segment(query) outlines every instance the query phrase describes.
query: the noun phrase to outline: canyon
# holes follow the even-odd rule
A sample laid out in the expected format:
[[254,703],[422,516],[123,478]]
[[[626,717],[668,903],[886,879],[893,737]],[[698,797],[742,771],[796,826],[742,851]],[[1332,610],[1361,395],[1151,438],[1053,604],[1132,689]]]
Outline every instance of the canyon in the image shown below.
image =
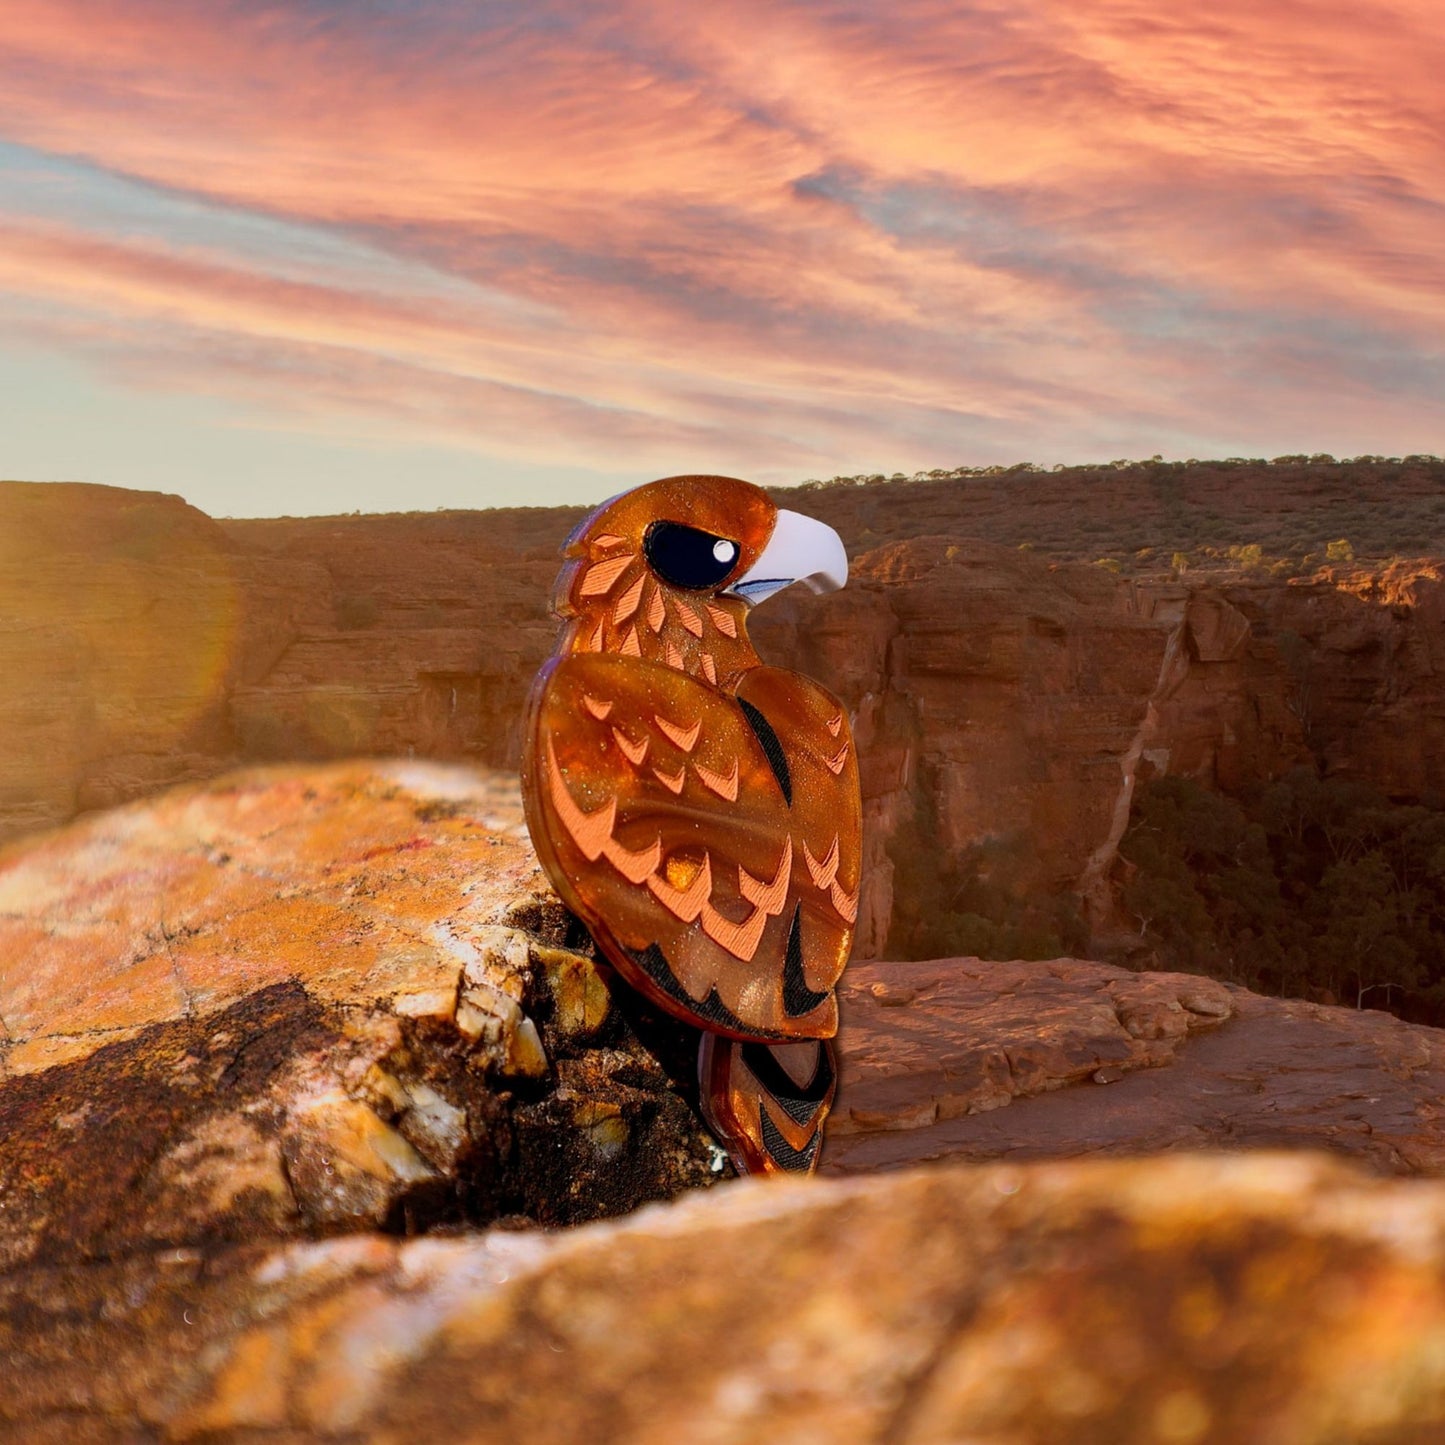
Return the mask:
[[[778,500],[836,525],[853,557],[850,587],[826,598],[786,593],[753,613],[751,632],[765,659],[816,676],[848,703],[860,746],[868,857],[857,957],[906,956],[944,861],[961,858],[1014,894],[1076,899],[1083,941],[1121,936],[1109,882],[1135,789],[1150,776],[1181,773],[1235,792],[1310,762],[1326,775],[1361,778],[1401,801],[1445,797],[1445,684],[1440,670],[1445,594],[1437,561],[1381,557],[1311,566],[1302,576],[1235,564],[1150,570],[1147,558],[1116,570],[1005,541],[1008,484],[1016,526],[1062,546],[1064,518],[1082,511],[1077,483],[1035,476],[794,489]],[[515,768],[522,698],[555,633],[545,607],[560,545],[582,510],[562,508],[218,522],[172,496],[79,485],[1,483],[0,500],[0,837],[12,837],[247,763],[398,755]],[[1089,514],[1130,528],[1203,525],[1231,479],[1202,474],[1197,486],[1131,474],[1088,498]],[[1349,491],[1349,468],[1296,466],[1254,487],[1276,530]],[[1405,489],[1423,507],[1445,492],[1445,469],[1421,464]]]

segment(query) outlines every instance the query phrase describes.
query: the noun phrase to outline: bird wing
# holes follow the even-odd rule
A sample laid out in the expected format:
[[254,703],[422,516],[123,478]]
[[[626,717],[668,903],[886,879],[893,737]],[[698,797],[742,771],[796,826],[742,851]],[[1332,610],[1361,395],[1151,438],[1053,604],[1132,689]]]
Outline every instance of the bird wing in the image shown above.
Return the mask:
[[802,677],[776,669],[754,668],[731,695],[676,669],[638,658],[575,653],[555,659],[538,675],[527,725],[524,790],[534,844],[559,891],[627,981],[667,1010],[701,1027],[741,1038],[829,1037],[836,1029],[835,983],[851,948],[861,853],[857,769],[844,709],[826,691]]

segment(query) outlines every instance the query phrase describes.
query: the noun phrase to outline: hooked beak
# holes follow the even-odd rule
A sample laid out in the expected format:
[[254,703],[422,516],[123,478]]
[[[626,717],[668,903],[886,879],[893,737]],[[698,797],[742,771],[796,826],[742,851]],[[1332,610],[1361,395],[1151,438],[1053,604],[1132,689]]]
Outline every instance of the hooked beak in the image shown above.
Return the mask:
[[846,552],[839,536],[832,528],[817,520],[780,508],[771,537],[752,568],[726,590],[753,604],[799,581],[816,593],[840,589],[846,584],[848,573]]

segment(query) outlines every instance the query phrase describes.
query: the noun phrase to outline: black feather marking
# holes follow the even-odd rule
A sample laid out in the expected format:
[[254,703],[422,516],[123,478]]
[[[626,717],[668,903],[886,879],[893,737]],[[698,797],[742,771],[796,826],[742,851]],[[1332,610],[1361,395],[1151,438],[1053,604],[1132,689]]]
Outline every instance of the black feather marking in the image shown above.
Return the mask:
[[632,958],[649,978],[667,995],[697,1017],[719,1030],[759,1039],[779,1039],[783,1037],[773,1032],[748,1028],[721,1000],[714,986],[701,1002],[693,998],[680,983],[659,946],[654,942],[646,950],[631,953]]
[[801,903],[795,909],[786,944],[783,980],[783,1004],[789,1017],[796,1018],[806,1016],[827,1000],[830,991],[817,992],[808,987],[804,973],[801,937]]
[[778,782],[786,802],[791,806],[792,798],[792,787],[789,767],[782,745],[775,731],[761,711],[745,699],[738,697],[738,701],[764,752],[768,762]]
[[760,1101],[759,1110],[762,1142],[769,1155],[783,1169],[790,1172],[807,1173],[811,1168],[819,1146],[819,1135],[816,1130],[804,1149],[794,1149],[784,1137],[772,1118],[765,1102]]
[[820,1105],[826,1103],[835,1079],[830,1050],[825,1041],[819,1041],[817,1062],[810,1083],[799,1087],[766,1046],[752,1043],[744,1044],[741,1050],[742,1060],[761,1086],[797,1124],[802,1125],[815,1116]]

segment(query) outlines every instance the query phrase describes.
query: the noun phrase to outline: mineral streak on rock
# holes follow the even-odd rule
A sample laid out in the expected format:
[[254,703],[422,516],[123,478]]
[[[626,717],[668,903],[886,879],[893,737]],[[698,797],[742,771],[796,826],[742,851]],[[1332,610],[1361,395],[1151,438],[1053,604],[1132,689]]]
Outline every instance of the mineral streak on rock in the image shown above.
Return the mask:
[[0,862],[0,1264],[79,1256],[110,1259],[144,1247],[374,1227],[409,1232],[432,1224],[516,1215],[551,1224],[598,1216],[714,1178],[714,1154],[683,1086],[665,1071],[668,1025],[633,1008],[617,1008],[588,942],[545,888],[525,834],[514,783],[432,764],[399,763],[262,770],[172,792],[9,847]]
[[559,1236],[506,1234],[404,1241],[379,1236],[165,1251],[0,1276],[0,1416],[13,1440],[212,1440],[711,1441],[1066,1442],[1070,1445],[1157,1445],[1161,1442],[1328,1445],[1344,1441],[1427,1442],[1445,1431],[1445,1184],[1371,1180],[1311,1156],[1262,1155],[943,1169],[806,1185],[752,1181]]

